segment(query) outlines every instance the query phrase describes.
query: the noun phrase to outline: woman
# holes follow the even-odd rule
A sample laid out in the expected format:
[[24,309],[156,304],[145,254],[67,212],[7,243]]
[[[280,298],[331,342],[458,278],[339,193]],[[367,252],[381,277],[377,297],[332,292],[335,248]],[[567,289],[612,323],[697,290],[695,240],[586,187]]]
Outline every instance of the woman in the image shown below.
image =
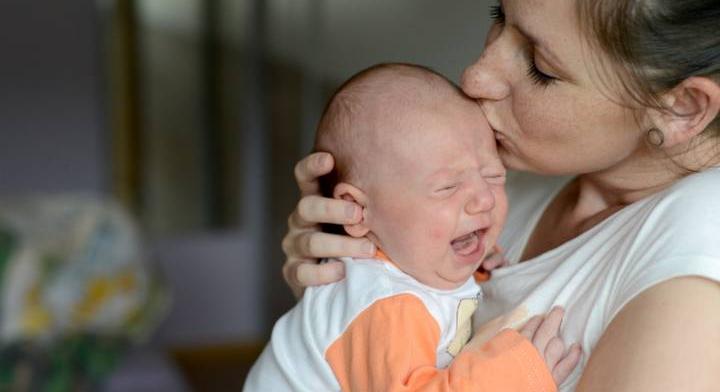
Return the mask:
[[[492,10],[495,21],[480,59],[465,70],[461,87],[481,105],[495,131],[500,153],[508,168],[529,173],[508,176],[510,215],[501,241],[511,265],[498,271],[482,287],[485,297],[476,317],[479,322],[494,320],[482,328],[487,331],[519,323],[558,304],[566,308],[564,339],[582,343],[586,354],[582,364],[562,386],[563,391],[716,391],[720,382],[720,239],[720,155],[718,149],[720,98],[720,3],[716,0],[677,1],[673,0],[506,0]],[[332,156],[314,153],[297,164],[296,175],[303,196],[289,221],[290,230],[283,243],[288,258],[284,268],[285,278],[298,295],[303,286],[320,284],[342,278],[341,264],[315,264],[316,258],[343,255],[366,256],[374,251],[367,241],[317,232],[318,223],[357,223],[362,211],[353,204],[319,197],[316,178],[332,169]]]

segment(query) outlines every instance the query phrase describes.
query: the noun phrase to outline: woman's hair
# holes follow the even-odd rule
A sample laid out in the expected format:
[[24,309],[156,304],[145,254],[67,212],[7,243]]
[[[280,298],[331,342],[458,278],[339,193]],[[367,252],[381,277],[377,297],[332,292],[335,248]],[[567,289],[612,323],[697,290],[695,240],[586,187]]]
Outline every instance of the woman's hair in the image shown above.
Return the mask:
[[[720,84],[720,0],[578,0],[578,18],[589,39],[590,44],[599,47],[608,57],[597,56],[605,76],[609,76],[608,72],[619,73],[618,77],[603,80],[617,80],[630,103],[667,110],[660,99],[661,95],[674,87],[687,78],[694,76],[710,77]],[[716,118],[707,130],[720,136],[720,118]]]

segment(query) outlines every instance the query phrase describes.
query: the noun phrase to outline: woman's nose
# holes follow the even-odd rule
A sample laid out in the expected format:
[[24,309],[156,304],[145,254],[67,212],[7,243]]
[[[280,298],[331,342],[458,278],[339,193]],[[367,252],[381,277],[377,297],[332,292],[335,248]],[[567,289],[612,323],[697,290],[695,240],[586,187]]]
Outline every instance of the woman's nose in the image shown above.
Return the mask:
[[490,211],[495,207],[495,198],[493,193],[488,185],[484,180],[480,180],[478,184],[472,189],[465,207],[465,212],[471,215]]
[[504,76],[499,70],[500,68],[488,58],[493,56],[487,48],[476,62],[467,67],[463,73],[461,81],[461,86],[464,92],[469,96],[476,99],[491,100],[499,101],[507,97],[510,93],[510,86]]

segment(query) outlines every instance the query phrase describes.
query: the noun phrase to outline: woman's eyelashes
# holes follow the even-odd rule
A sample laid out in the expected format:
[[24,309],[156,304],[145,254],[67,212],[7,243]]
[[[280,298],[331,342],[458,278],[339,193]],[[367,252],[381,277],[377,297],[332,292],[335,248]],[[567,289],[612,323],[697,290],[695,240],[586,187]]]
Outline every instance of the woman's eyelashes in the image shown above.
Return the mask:
[[[527,73],[531,80],[536,84],[544,87],[549,85],[556,81],[556,78],[546,74],[539,70],[535,62],[534,55],[531,54]],[[505,13],[502,4],[498,3],[490,6],[490,18],[497,24],[505,24]]]
[[535,61],[534,57],[531,57],[529,61],[528,69],[527,73],[531,80],[536,84],[543,87],[548,86],[556,81],[558,79],[546,74],[539,70]]
[[496,23],[500,24],[504,23],[505,19],[505,16],[504,11],[502,5],[498,3],[499,4],[491,5],[490,8],[490,16],[492,20]]
[[539,69],[537,65],[536,56],[534,46],[531,44],[526,47],[527,55],[528,66],[527,70],[527,74],[533,83],[542,87],[546,87],[550,85],[558,80],[558,78],[547,74]]

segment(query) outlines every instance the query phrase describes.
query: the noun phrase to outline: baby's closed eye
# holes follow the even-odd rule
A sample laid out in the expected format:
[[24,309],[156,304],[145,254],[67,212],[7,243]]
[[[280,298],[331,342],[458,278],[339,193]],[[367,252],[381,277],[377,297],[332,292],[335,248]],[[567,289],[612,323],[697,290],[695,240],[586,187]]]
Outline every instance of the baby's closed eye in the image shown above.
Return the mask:
[[452,194],[458,189],[459,185],[460,184],[454,183],[452,184],[448,184],[440,186],[435,189],[433,193],[439,196],[448,196]]
[[506,180],[506,176],[503,172],[503,174],[485,175],[486,182],[487,181],[492,184],[496,184],[500,185],[505,184]]

